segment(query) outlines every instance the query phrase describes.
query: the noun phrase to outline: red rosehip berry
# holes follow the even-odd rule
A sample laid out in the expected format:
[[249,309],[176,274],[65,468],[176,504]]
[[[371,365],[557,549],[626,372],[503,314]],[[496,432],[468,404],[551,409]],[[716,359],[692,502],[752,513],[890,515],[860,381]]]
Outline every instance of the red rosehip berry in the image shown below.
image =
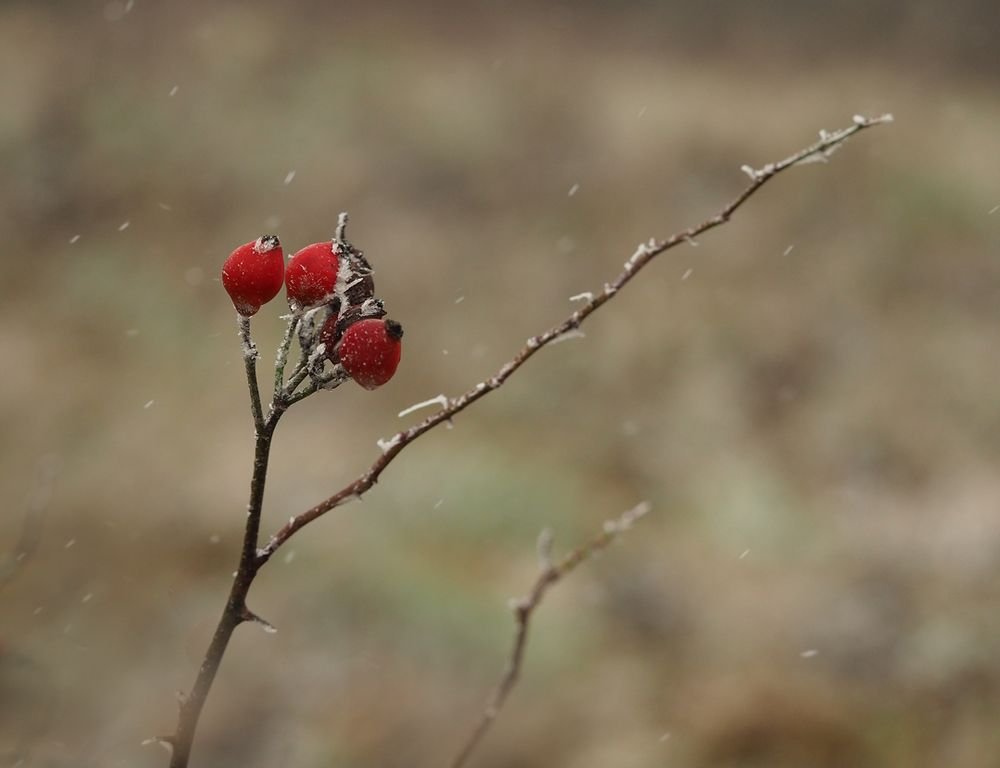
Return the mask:
[[358,384],[367,389],[372,390],[388,382],[395,373],[401,357],[401,340],[403,333],[402,327],[398,322],[386,319],[367,318],[348,326],[336,351],[345,369]]
[[225,262],[222,271],[222,282],[238,312],[246,318],[255,314],[261,306],[275,297],[283,284],[284,266],[284,255],[277,236],[271,235],[263,235],[255,241],[243,245],[235,249]]
[[334,292],[337,280],[339,260],[332,241],[326,241],[304,247],[291,257],[286,270],[285,279],[289,303],[296,303],[303,309],[319,304]]

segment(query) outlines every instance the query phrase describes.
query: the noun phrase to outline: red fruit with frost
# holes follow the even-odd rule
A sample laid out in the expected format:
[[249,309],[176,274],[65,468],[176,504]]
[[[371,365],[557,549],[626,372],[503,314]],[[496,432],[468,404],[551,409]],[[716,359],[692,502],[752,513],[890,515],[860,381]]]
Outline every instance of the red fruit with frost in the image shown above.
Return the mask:
[[295,303],[304,309],[318,304],[333,293],[337,280],[339,260],[331,240],[306,246],[291,257],[286,270],[285,279],[289,303]]
[[278,239],[275,235],[263,235],[255,241],[243,245],[235,249],[225,261],[222,271],[222,282],[238,312],[245,317],[253,316],[262,305],[274,298],[280,290],[283,283],[284,271],[284,255]]
[[367,389],[372,390],[388,382],[395,373],[401,357],[401,340],[403,333],[402,326],[394,320],[369,318],[356,322],[347,328],[337,349],[340,361],[345,369],[358,384]]

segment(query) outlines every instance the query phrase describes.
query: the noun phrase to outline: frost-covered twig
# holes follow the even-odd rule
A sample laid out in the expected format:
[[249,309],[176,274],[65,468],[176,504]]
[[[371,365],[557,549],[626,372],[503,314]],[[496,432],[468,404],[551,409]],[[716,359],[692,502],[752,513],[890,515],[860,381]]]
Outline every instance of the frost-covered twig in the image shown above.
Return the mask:
[[250,318],[238,315],[238,324],[251,402],[251,407],[256,433],[260,433],[264,425],[264,421],[256,371],[256,364],[258,357],[258,353],[251,336]]
[[741,193],[712,216],[699,224],[677,232],[662,240],[651,239],[635,250],[618,276],[561,322],[541,333],[528,339],[526,345],[491,377],[459,396],[448,399],[448,405],[417,424],[398,433],[392,440],[392,447],[379,456],[369,468],[351,483],[312,508],[296,516],[274,533],[259,555],[262,566],[280,546],[303,527],[342,503],[347,497],[359,497],[372,488],[388,465],[411,443],[427,432],[443,423],[450,423],[455,416],[473,403],[502,386],[509,377],[542,348],[576,330],[592,314],[610,300],[654,258],[677,245],[690,242],[705,232],[728,222],[734,213],[771,178],[793,166],[815,156],[825,155],[860,131],[892,121],[891,114],[873,118],[855,117],[851,126],[831,133],[823,132],[819,141],[777,162],[768,164],[752,173],[750,182]]
[[288,355],[292,339],[297,331],[301,316],[298,312],[294,312],[289,316],[285,332],[278,348],[276,355],[274,385],[274,392],[273,396],[275,401],[280,399],[284,384],[284,374],[287,363]]
[[[750,171],[751,182],[738,196],[709,219],[660,241],[652,239],[640,246],[626,262],[624,270],[598,294],[580,294],[573,299],[583,300],[580,307],[557,325],[527,340],[526,345],[492,376],[456,398],[442,397],[442,409],[379,444],[384,452],[360,477],[311,509],[293,517],[271,537],[266,546],[258,548],[262,503],[272,436],[282,414],[290,405],[322,388],[333,388],[347,378],[343,371],[326,373],[313,369],[323,351],[315,349],[317,316],[308,312],[300,318],[297,329],[303,354],[283,388],[277,384],[283,373],[276,372],[276,389],[267,417],[263,417],[256,375],[257,352],[251,339],[249,318],[241,318],[239,326],[256,431],[254,462],[244,537],[238,566],[227,602],[191,691],[181,698],[177,727],[173,734],[155,739],[172,750],[170,768],[186,768],[200,715],[234,629],[245,621],[257,621],[270,626],[247,608],[246,598],[257,573],[293,534],[326,512],[359,498],[372,487],[389,464],[412,442],[441,423],[450,424],[454,416],[500,386],[539,350],[557,340],[574,337],[583,321],[611,299],[657,255],[722,224],[768,180],[793,165],[826,157],[849,137],[862,130],[892,120],[888,115],[877,118],[856,117],[852,126],[830,134],[822,133],[820,141],[782,160]],[[606,527],[604,533],[551,568],[545,553],[542,576],[526,602],[517,604],[518,632],[510,666],[485,717],[463,752],[471,751],[489,725],[518,676],[530,615],[548,587],[604,545],[639,515],[639,508]],[[350,249],[345,239],[346,215],[339,217],[336,238],[340,248]],[[302,391],[295,391],[308,375],[310,381]],[[279,349],[276,368],[286,362]]]
[[606,522],[601,533],[553,565],[551,558],[552,537],[548,530],[543,531],[539,538],[539,551],[541,571],[528,595],[511,601],[511,608],[515,617],[516,626],[514,639],[505,670],[477,723],[450,764],[451,768],[461,768],[481,741],[497,717],[506,700],[519,679],[528,637],[529,625],[533,614],[550,588],[596,552],[610,545],[619,534],[627,530],[651,509],[648,502],[643,502],[617,519]]

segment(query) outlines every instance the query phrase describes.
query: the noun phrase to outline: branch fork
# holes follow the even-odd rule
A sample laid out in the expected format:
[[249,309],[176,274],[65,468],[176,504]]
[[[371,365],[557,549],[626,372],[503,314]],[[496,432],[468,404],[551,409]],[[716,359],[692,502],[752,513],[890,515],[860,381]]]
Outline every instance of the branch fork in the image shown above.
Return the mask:
[[[275,357],[273,394],[265,417],[255,370],[259,355],[251,337],[249,317],[239,317],[238,322],[255,430],[255,450],[245,531],[239,563],[227,602],[190,693],[182,698],[176,731],[171,735],[152,740],[171,747],[170,768],[187,768],[198,720],[234,629],[244,622],[255,622],[272,632],[275,628],[246,607],[246,597],[259,570],[297,531],[334,509],[360,498],[372,488],[392,461],[415,440],[443,423],[450,427],[454,418],[468,407],[500,387],[538,351],[548,345],[580,334],[580,326],[648,265],[657,256],[682,243],[697,244],[696,237],[729,221],[733,214],[768,181],[792,166],[826,160],[849,138],[866,129],[891,122],[891,114],[874,117],[854,116],[851,126],[832,132],[821,132],[819,140],[782,160],[759,167],[742,166],[751,181],[736,197],[704,221],[660,240],[653,238],[639,245],[623,265],[623,270],[597,293],[584,292],[570,298],[581,303],[567,318],[533,337],[493,375],[460,395],[451,397],[441,395],[401,411],[400,418],[418,409],[436,404],[441,407],[418,423],[378,442],[382,454],[357,478],[315,506],[295,516],[271,535],[266,546],[259,547],[261,513],[271,439],[281,415],[291,406],[321,389],[334,389],[349,378],[341,365],[328,364],[317,344],[321,313],[314,310],[304,312],[293,308]],[[512,602],[516,624],[515,640],[507,668],[480,721],[451,765],[455,768],[462,766],[499,712],[519,675],[531,616],[550,587],[629,528],[648,511],[648,505],[640,505],[605,525],[601,534],[556,563],[551,562],[551,536],[543,533],[539,540],[540,574],[528,596]],[[339,215],[334,241],[339,252],[351,257],[362,271],[371,269],[361,253],[346,240],[347,213]],[[285,372],[292,339],[298,339],[302,355],[285,381]]]

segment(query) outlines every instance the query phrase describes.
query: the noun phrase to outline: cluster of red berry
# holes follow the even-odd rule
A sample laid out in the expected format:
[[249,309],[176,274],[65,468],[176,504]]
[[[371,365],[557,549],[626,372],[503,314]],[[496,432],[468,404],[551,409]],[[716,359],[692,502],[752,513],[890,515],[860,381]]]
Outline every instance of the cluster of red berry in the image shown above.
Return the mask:
[[367,389],[373,389],[389,381],[396,371],[401,355],[402,325],[387,318],[384,303],[374,296],[373,270],[363,254],[344,239],[341,227],[333,240],[310,245],[293,254],[286,267],[280,242],[275,235],[265,235],[234,250],[223,265],[222,282],[240,316],[250,317],[276,296],[284,283],[291,312],[299,317],[298,336],[304,354],[326,359],[342,367],[356,382]]

